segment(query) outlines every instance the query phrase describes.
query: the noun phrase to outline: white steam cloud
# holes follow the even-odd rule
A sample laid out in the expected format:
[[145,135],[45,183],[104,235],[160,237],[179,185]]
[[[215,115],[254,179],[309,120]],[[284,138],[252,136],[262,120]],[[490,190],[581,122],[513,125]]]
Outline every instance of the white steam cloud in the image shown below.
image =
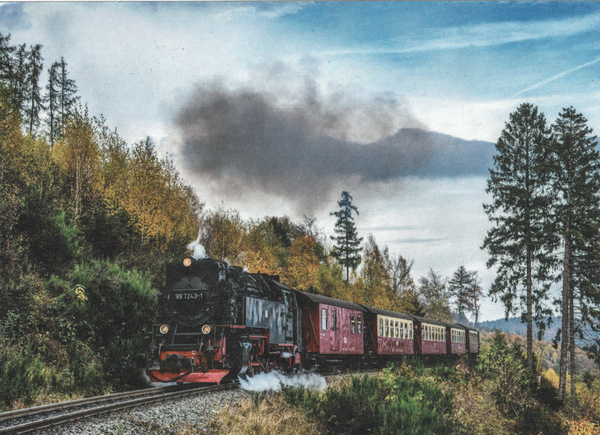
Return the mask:
[[193,251],[193,255],[192,253],[193,258],[197,260],[202,259],[206,257],[206,253],[205,248],[201,245],[200,240],[200,234],[199,234],[197,239],[188,245],[187,244],[187,248]]
[[282,386],[295,387],[303,387],[315,390],[321,391],[325,390],[327,386],[325,378],[318,374],[311,372],[302,372],[291,375],[286,375],[280,372],[274,371],[272,372],[259,374],[246,380],[239,378],[241,388],[248,391],[254,391],[258,392],[267,391],[281,391]]

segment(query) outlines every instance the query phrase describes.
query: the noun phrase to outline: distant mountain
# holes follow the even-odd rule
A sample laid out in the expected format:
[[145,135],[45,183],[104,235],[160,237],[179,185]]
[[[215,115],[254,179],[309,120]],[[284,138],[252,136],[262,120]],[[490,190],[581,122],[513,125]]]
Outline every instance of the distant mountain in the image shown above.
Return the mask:
[[377,160],[379,165],[387,169],[383,172],[398,175],[412,175],[424,177],[448,177],[481,175],[488,176],[489,170],[493,165],[493,156],[496,151],[494,143],[475,140],[470,141],[444,134],[415,128],[402,128],[394,135],[385,138],[367,147],[369,155],[376,155],[387,158]]
[[[522,323],[520,318],[511,318],[507,320],[501,319],[483,322],[479,322],[478,329],[484,330],[489,332],[500,331],[525,337],[527,333],[527,327],[526,323]],[[558,316],[559,317],[553,317],[549,328],[545,328],[543,339],[548,340],[553,340],[562,324],[562,317]],[[537,337],[538,329],[534,322],[534,329],[533,327],[534,337]]]

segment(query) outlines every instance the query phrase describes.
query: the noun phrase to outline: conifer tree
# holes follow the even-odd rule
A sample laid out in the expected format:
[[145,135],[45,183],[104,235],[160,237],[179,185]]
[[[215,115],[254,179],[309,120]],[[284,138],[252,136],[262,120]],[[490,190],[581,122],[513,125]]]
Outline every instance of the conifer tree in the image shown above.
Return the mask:
[[28,71],[29,73],[27,83],[27,116],[29,127],[29,133],[31,136],[34,132],[34,128],[38,128],[40,121],[40,113],[43,108],[43,99],[41,94],[40,79],[43,68],[43,59],[41,55],[42,44],[37,44],[31,48],[28,58]]
[[7,85],[9,84],[13,76],[13,62],[12,55],[15,50],[15,47],[10,45],[10,39],[11,35],[3,36],[0,32],[0,81],[2,81]]
[[518,310],[514,302],[519,301],[522,319],[527,325],[527,354],[529,370],[533,371],[533,320],[542,332],[551,312],[545,305],[551,278],[552,259],[547,248],[553,233],[548,230],[547,212],[553,196],[548,188],[548,174],[547,160],[549,136],[545,118],[533,104],[526,103],[519,106],[516,111],[510,114],[510,118],[496,144],[497,153],[494,157],[494,167],[490,172],[486,190],[492,197],[492,202],[484,205],[484,209],[494,226],[488,232],[483,245],[490,255],[487,267],[497,266],[497,275],[490,291],[492,298],[501,300],[506,308],[506,316]]
[[59,92],[57,97],[58,101],[58,107],[59,113],[58,120],[61,127],[60,133],[61,137],[64,133],[64,128],[69,117],[75,113],[79,96],[75,96],[77,91],[77,87],[74,80],[69,78],[68,72],[66,68],[67,64],[62,56],[61,59],[58,63],[58,76]]
[[29,54],[26,48],[26,44],[21,44],[16,50],[13,73],[12,75],[13,97],[13,105],[18,110],[20,115],[25,119],[27,118],[27,114],[25,104],[27,99],[29,70],[28,62]]
[[352,198],[348,192],[342,191],[342,199],[337,202],[341,210],[332,213],[337,219],[334,230],[337,235],[330,238],[335,241],[336,245],[332,248],[331,255],[346,269],[346,284],[349,284],[349,277],[350,269],[355,270],[361,262],[361,257],[360,253],[363,249],[359,246],[364,238],[358,237],[352,214],[353,210],[358,215],[357,207],[352,204]]
[[45,99],[47,105],[48,115],[48,124],[50,145],[53,149],[58,129],[58,97],[59,93],[58,74],[59,62],[54,62],[48,72],[48,83],[46,86],[47,93]]
[[474,283],[474,276],[477,272],[467,271],[465,267],[461,265],[455,272],[453,276],[448,283],[448,289],[451,296],[455,298],[455,305],[459,314],[472,310],[472,303],[470,295],[471,295],[470,289]]
[[576,309],[577,301],[594,300],[599,290],[599,275],[597,268],[600,257],[600,253],[597,249],[600,238],[598,227],[600,220],[600,156],[592,129],[587,126],[587,120],[570,106],[562,111],[553,126],[552,157],[553,187],[557,200],[553,208],[553,215],[556,227],[562,238],[563,253],[562,258],[562,295],[561,362],[560,366],[559,395],[564,400],[566,387],[567,359],[571,376],[571,398],[573,406],[576,400],[574,379],[575,349],[575,335],[581,336],[582,321],[587,319],[590,312],[583,303]]

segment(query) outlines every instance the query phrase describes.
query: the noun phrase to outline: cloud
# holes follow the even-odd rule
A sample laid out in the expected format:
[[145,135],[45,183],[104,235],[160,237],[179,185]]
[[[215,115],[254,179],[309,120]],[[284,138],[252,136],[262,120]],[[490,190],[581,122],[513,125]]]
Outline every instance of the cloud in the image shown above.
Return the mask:
[[[312,211],[342,183],[355,184],[384,183],[410,176],[436,178],[487,174],[494,147],[491,143],[464,140],[426,131],[399,99],[374,97],[367,101],[353,101],[339,95],[325,98],[308,79],[304,90],[291,101],[268,92],[248,89],[228,90],[218,84],[202,86],[184,103],[174,120],[182,139],[182,156],[188,171],[209,182],[225,195],[232,196],[260,191],[291,201],[299,208]],[[377,137],[374,141],[364,141],[365,137]],[[361,128],[354,131],[357,123]]]
[[596,30],[600,24],[600,14],[596,13],[575,18],[529,21],[507,21],[429,29],[425,28],[416,36],[409,38],[403,37],[391,42],[386,46],[360,46],[324,52],[323,54],[332,55],[340,55],[403,54],[433,51],[455,50],[478,47],[489,47],[535,40],[569,37]]
[[[23,3],[0,3],[0,22],[4,28],[10,31],[19,30],[25,30],[30,28],[31,26],[28,15],[23,9]],[[4,34],[6,32],[0,32]]]

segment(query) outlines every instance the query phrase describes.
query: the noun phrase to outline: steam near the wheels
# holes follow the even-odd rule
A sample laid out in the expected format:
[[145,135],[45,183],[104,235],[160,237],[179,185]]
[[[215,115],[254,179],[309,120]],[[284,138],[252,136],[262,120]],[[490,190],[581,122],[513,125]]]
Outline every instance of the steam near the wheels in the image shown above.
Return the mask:
[[183,160],[190,171],[208,180],[225,194],[248,193],[257,190],[289,199],[299,205],[311,209],[312,201],[318,202],[343,180],[347,185],[354,182],[369,183],[389,182],[409,176],[434,178],[479,175],[485,176],[492,163],[493,144],[479,141],[468,141],[428,131],[413,117],[402,102],[395,98],[377,97],[361,101],[337,95],[331,98],[322,97],[313,86],[307,85],[301,95],[290,96],[247,89],[230,91],[217,84],[198,88],[181,107],[175,120],[183,139]]

